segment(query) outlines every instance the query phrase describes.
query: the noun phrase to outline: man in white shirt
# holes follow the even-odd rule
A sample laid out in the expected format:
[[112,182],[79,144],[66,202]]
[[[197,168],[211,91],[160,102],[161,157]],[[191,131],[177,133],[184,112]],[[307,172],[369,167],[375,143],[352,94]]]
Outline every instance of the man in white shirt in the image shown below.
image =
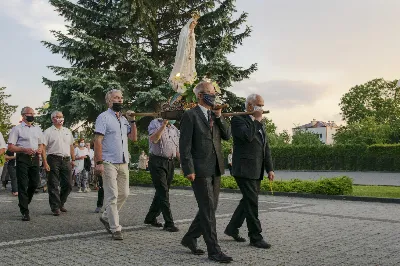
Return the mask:
[[[51,119],[54,125],[44,131],[44,135],[43,142],[44,146],[43,157],[43,164],[48,174],[48,190],[50,207],[54,216],[59,216],[61,212],[67,212],[64,205],[72,189],[71,170],[71,166],[74,164],[75,156],[73,144],[74,140],[71,131],[67,128],[63,127],[64,119],[62,112],[58,111],[54,111],[51,115]],[[61,192],[59,189],[60,186]]]
[[[7,146],[6,148],[6,144],[3,136],[1,132],[0,133],[0,156],[4,154],[5,153]],[[3,170],[3,166],[0,165],[0,177],[2,174]]]
[[4,154],[5,153],[7,146],[6,148],[6,144],[3,136],[1,132],[0,133],[0,155]]
[[22,221],[30,221],[30,215],[28,207],[36,190],[40,183],[39,168],[39,155],[41,155],[43,150],[42,140],[43,136],[42,131],[39,127],[33,124],[35,117],[35,113],[33,109],[29,107],[24,107],[21,112],[22,122],[11,130],[8,141],[8,150],[17,153],[16,158],[16,171],[18,186],[18,195],[20,211],[22,215]]

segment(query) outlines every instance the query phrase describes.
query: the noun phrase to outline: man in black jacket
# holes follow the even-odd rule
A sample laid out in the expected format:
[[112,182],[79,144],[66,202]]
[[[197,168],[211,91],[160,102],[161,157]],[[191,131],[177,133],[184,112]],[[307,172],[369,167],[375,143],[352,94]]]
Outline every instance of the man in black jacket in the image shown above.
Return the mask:
[[249,115],[233,117],[231,121],[231,125],[233,138],[233,167],[232,172],[243,196],[226,229],[225,234],[232,237],[239,242],[247,241],[239,235],[239,229],[246,218],[250,241],[250,245],[260,248],[268,249],[272,246],[265,241],[263,241],[261,224],[258,218],[258,197],[261,181],[264,176],[264,169],[267,171],[269,180],[274,180],[274,174],[270,149],[265,129],[261,123],[264,101],[260,95],[252,94],[246,100],[246,111],[251,112],[255,111],[253,115]]
[[209,82],[200,82],[194,90],[199,103],[196,107],[185,112],[181,121],[180,131],[181,131],[179,143],[182,167],[184,175],[192,182],[192,187],[198,204],[199,210],[188,231],[182,240],[181,244],[191,250],[193,254],[200,255],[205,252],[197,248],[197,238],[203,235],[207,247],[209,259],[223,263],[228,263],[232,261],[232,258],[222,253],[217,240],[215,211],[217,206],[220,188],[220,177],[224,170],[224,163],[221,145],[221,139],[228,140],[231,136],[230,128],[224,119],[221,115],[221,110],[210,111],[215,104],[215,87]]

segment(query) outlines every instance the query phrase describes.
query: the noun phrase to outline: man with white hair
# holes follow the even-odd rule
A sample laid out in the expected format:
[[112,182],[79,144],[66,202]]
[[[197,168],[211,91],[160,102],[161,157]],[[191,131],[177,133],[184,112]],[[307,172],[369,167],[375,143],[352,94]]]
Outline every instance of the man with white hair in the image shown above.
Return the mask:
[[197,248],[197,238],[203,235],[207,248],[209,259],[221,263],[230,263],[233,259],[222,252],[218,243],[216,228],[216,220],[215,213],[218,203],[221,175],[224,171],[224,162],[221,144],[221,139],[228,140],[231,136],[230,127],[221,115],[221,109],[211,111],[215,105],[216,92],[212,83],[203,81],[195,87],[194,92],[197,98],[198,102],[197,106],[185,112],[182,117],[180,129],[181,131],[179,143],[182,169],[185,177],[191,181],[193,190],[198,204],[199,210],[188,231],[182,239],[181,244],[190,249],[193,254],[198,255],[204,254],[203,250]]
[[28,207],[36,190],[40,183],[39,168],[39,157],[42,153],[43,149],[42,141],[43,135],[42,130],[37,126],[33,124],[35,117],[35,111],[30,107],[25,107],[21,109],[22,122],[11,130],[8,141],[8,149],[12,152],[16,153],[16,170],[18,189],[19,208],[22,215],[22,221],[30,221],[30,215]]
[[63,127],[64,119],[62,112],[58,111],[54,111],[51,115],[52,126],[44,131],[43,146],[44,144],[43,157],[43,164],[48,174],[47,179],[50,208],[54,216],[59,216],[61,212],[67,212],[67,210],[64,206],[68,196],[72,190],[72,182],[71,169],[74,164],[75,158],[75,154],[73,145],[74,139],[71,131],[67,128]]
[[129,194],[129,171],[128,164],[129,160],[128,143],[128,138],[133,141],[137,141],[137,132],[135,120],[129,121],[121,115],[123,100],[122,92],[119,90],[111,90],[106,95],[106,102],[109,108],[108,110],[100,114],[96,120],[94,148],[95,156],[95,172],[103,176],[103,183],[105,203],[105,210],[100,218],[107,231],[112,234],[113,240],[123,240],[123,236],[121,231],[122,227],[119,223],[119,213]]
[[263,111],[264,101],[260,95],[254,94],[247,97],[245,105],[247,112],[253,112],[253,115],[234,116],[231,121],[233,140],[232,173],[239,187],[243,197],[233,215],[230,222],[226,228],[225,234],[232,237],[236,242],[245,242],[246,240],[239,235],[239,229],[242,225],[245,219],[246,219],[250,241],[250,245],[259,248],[269,249],[272,246],[264,240],[261,234],[261,224],[258,218],[258,198],[261,181],[264,177],[264,169],[267,171],[269,180],[274,180],[274,174],[270,149],[265,129],[261,123]]

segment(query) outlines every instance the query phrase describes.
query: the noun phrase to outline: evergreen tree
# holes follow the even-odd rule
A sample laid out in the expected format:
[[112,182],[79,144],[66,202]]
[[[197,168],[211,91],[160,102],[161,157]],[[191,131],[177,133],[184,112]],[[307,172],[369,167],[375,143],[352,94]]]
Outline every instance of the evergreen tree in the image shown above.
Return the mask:
[[7,137],[10,130],[13,126],[13,125],[10,121],[11,116],[16,112],[17,106],[11,105],[6,102],[6,99],[10,97],[12,95],[9,95],[5,94],[5,87],[0,87],[0,131],[3,135],[6,141],[7,141]]
[[247,26],[240,30],[246,22],[247,14],[242,12],[235,20],[235,0],[214,1],[194,0],[190,1],[182,0],[78,0],[76,4],[67,0],[49,0],[58,13],[65,18],[68,25],[66,34],[59,31],[53,31],[57,43],[43,42],[52,53],[59,54],[69,61],[71,67],[48,66],[60,77],[59,81],[43,78],[43,82],[52,89],[48,109],[39,109],[42,115],[42,123],[49,121],[48,116],[54,110],[61,110],[66,118],[66,125],[71,126],[83,121],[85,125],[90,127],[98,114],[105,109],[104,98],[106,92],[111,88],[123,89],[127,109],[138,111],[158,111],[161,103],[165,101],[175,93],[167,82],[174,61],[180,30],[190,18],[193,11],[199,11],[202,15],[195,30],[197,43],[196,54],[196,69],[199,77],[206,76],[217,81],[223,92],[222,99],[231,106],[231,110],[242,111],[243,100],[227,90],[232,83],[248,78],[257,68],[256,63],[246,68],[233,65],[227,58],[228,54],[233,53],[246,37],[250,35],[251,29]]

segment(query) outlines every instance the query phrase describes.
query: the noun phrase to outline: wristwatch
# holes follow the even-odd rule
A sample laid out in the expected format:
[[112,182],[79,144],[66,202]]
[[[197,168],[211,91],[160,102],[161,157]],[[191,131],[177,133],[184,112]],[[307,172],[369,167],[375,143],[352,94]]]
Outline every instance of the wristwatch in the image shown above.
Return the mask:
[[130,122],[131,124],[136,123],[136,120],[131,120]]
[[98,161],[97,160],[96,165],[103,164],[103,161]]

